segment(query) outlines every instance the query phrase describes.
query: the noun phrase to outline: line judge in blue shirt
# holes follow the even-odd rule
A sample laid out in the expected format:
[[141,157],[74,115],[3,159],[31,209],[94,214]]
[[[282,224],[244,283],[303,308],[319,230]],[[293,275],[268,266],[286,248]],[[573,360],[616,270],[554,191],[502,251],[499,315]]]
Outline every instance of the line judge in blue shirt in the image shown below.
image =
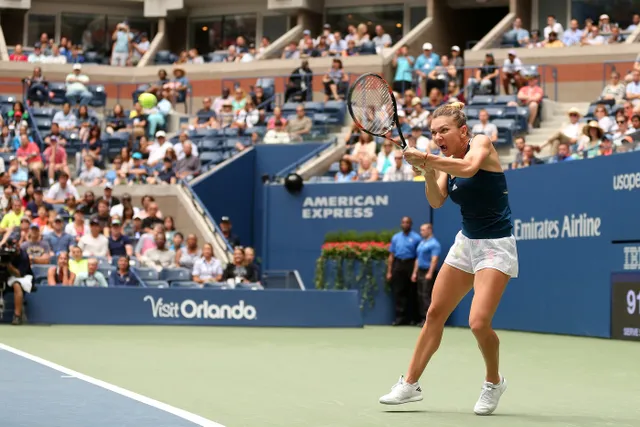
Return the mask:
[[412,280],[413,269],[417,256],[417,247],[421,240],[420,235],[412,230],[412,219],[409,217],[403,217],[401,221],[401,227],[402,231],[397,233],[392,238],[389,253],[387,273],[386,278],[390,281],[395,301],[395,317],[394,326],[416,324],[418,320],[417,305],[417,292],[415,284]]
[[424,324],[425,318],[431,302],[432,293],[437,273],[439,258],[441,251],[441,246],[439,242],[433,235],[433,228],[431,224],[427,223],[420,226],[420,234],[422,238],[417,248],[417,257],[414,266],[412,281],[417,282],[418,306],[421,326]]

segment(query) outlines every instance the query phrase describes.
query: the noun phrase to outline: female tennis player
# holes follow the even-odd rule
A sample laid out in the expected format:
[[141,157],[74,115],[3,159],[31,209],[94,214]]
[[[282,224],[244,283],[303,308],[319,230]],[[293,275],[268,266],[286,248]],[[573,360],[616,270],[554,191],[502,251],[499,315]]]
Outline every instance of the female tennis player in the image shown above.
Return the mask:
[[518,275],[518,263],[516,242],[512,232],[511,211],[509,207],[507,185],[498,154],[487,136],[481,135],[471,137],[461,102],[456,102],[439,107],[433,114],[431,124],[433,139],[446,157],[440,157],[409,148],[405,152],[405,159],[417,170],[425,170],[426,196],[433,209],[441,207],[448,196],[462,209],[462,229],[457,235],[440,271],[433,290],[432,303],[428,310],[425,323],[420,333],[406,377],[401,377],[390,393],[380,398],[380,403],[394,405],[423,400],[418,380],[441,343],[445,321],[466,294],[473,288],[475,292],[470,311],[469,324],[478,344],[486,366],[486,374],[480,397],[473,410],[477,415],[489,415],[495,411],[508,383],[499,373],[499,340],[492,327],[492,319],[510,278]]

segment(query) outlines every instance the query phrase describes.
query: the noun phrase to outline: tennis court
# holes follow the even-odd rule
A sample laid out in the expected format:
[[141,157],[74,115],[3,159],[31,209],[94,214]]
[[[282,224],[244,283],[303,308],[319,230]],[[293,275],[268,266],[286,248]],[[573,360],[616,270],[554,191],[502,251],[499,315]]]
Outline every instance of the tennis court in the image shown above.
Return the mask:
[[149,426],[186,427],[200,425],[217,427],[276,426],[280,427],[479,426],[581,426],[640,427],[640,388],[639,349],[638,343],[501,331],[503,372],[510,384],[494,417],[479,417],[471,413],[483,380],[483,365],[471,333],[464,329],[448,328],[441,348],[422,381],[425,401],[398,407],[385,407],[376,403],[404,371],[419,329],[415,328],[370,327],[362,329],[295,329],[190,327],[0,326],[0,362],[3,366],[0,392],[3,396],[2,426],[64,427]]

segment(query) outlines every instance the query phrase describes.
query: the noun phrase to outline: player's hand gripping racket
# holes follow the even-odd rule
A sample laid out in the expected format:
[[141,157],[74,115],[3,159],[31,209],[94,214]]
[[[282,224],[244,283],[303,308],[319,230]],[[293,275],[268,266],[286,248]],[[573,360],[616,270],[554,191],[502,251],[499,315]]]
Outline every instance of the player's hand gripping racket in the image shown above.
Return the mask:
[[[365,73],[356,80],[349,90],[347,101],[348,110],[356,126],[363,131],[373,136],[383,137],[398,145],[405,151],[408,147],[400,128],[397,110],[397,104],[391,88],[388,84],[380,75],[373,73]],[[399,142],[391,138],[387,137],[387,133],[395,127],[398,128]],[[424,176],[424,169],[418,168]]]

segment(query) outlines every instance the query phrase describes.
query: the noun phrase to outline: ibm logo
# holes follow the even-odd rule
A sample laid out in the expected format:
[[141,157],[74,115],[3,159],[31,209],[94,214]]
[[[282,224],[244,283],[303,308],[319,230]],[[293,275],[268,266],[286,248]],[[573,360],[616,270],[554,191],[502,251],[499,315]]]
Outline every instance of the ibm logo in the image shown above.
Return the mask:
[[624,247],[624,251],[625,259],[623,269],[626,270],[640,270],[640,247]]

